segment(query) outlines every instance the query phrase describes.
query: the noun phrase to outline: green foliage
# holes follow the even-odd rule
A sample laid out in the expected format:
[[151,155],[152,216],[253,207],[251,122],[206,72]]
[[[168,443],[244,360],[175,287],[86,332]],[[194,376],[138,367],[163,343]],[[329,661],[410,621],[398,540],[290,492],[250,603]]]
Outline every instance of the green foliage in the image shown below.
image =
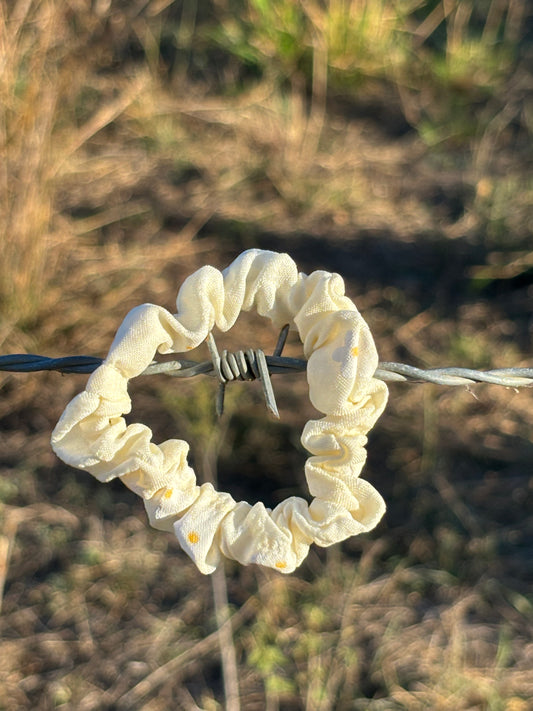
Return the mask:
[[252,631],[252,637],[253,641],[250,645],[250,650],[247,661],[251,668],[256,670],[262,679],[267,693],[276,696],[289,692],[295,692],[295,686],[291,676],[292,665],[290,658],[279,643],[280,630],[270,624],[265,620],[258,620]]
[[[387,2],[383,0],[275,1],[249,0],[243,3],[231,3],[218,13],[216,25],[210,27],[203,36],[245,65],[254,66],[261,77],[266,77],[278,85],[288,84],[317,98],[325,92],[359,99],[382,92],[384,101],[400,102],[406,117],[430,145],[449,140],[464,142],[470,139],[482,120],[486,125],[506,100],[505,83],[513,70],[520,51],[521,24],[524,8],[523,2],[425,2],[421,0]],[[496,104],[487,112],[483,108],[494,97]],[[318,76],[324,65],[327,77]]]
[[19,489],[16,483],[11,479],[7,477],[0,477],[0,504],[4,504],[9,503],[16,498],[19,492]]
[[211,38],[226,50],[245,63],[257,66],[265,74],[282,81],[289,78],[300,69],[303,59],[309,54],[308,41],[308,25],[305,12],[301,4],[282,0],[267,2],[263,0],[251,0],[245,4],[244,13],[234,12],[223,16],[221,24],[211,32]]

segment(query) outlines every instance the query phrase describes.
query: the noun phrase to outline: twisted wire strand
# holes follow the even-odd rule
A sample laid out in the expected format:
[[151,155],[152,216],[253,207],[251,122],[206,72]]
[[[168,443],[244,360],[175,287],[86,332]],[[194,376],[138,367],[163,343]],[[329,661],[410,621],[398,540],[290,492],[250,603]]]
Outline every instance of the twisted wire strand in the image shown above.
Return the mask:
[[[475,383],[488,383],[508,387],[533,387],[533,368],[508,368],[483,371],[466,368],[450,367],[423,369],[402,363],[390,362],[380,362],[374,377],[387,382],[407,382],[430,383],[449,386],[463,386]],[[19,372],[57,371],[63,373],[74,373],[87,374],[92,372],[102,363],[103,359],[91,356],[73,356],[58,358],[52,358],[29,354],[0,355],[0,371]],[[183,359],[165,362],[153,362],[141,375],[165,374],[181,378],[191,377],[202,374],[219,377],[212,361],[197,362]],[[220,367],[225,381],[251,379],[251,372],[255,378],[256,358],[249,355],[258,352],[249,350],[230,353],[224,351],[220,358]],[[282,374],[305,371],[307,364],[305,360],[266,354],[265,358],[269,374]],[[243,356],[246,360],[246,369],[242,364]]]

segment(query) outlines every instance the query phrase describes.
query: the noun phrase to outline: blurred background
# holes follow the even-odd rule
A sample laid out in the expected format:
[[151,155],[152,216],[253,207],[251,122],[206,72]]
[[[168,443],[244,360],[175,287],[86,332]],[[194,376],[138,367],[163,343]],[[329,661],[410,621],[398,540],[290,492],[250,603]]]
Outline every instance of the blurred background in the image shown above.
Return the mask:
[[[305,273],[318,269],[339,272],[373,332],[381,360],[397,360],[420,366],[532,367],[533,347],[533,150],[533,14],[526,0],[13,0],[0,4],[0,353],[105,356],[118,325],[131,308],[148,300],[172,310],[182,279],[205,263],[224,268],[243,250],[254,247],[288,252]],[[426,709],[524,711],[532,708],[533,626],[532,391],[489,386],[454,388],[399,383],[390,386],[390,404],[370,436],[364,476],[385,496],[389,510],[377,530],[327,550],[316,548],[293,576],[227,562],[225,573],[239,686],[230,709],[301,711]],[[86,375],[0,373],[0,709],[142,709],[153,711],[227,708],[211,577],[202,576],[172,537],[148,528],[142,502],[118,481],[106,486],[58,461],[50,449],[49,436],[66,403],[85,386]],[[311,411],[304,374],[274,379],[282,422],[271,422],[255,383],[228,386],[227,413],[219,424],[214,416],[215,383],[205,377],[181,383],[158,375],[132,382],[133,420],[150,425],[158,442],[171,437],[187,439],[199,478],[217,467],[219,486],[237,498],[274,505],[289,495],[307,496],[299,434]],[[273,349],[277,336],[268,323],[247,314],[219,344]],[[300,355],[296,338],[286,352]]]

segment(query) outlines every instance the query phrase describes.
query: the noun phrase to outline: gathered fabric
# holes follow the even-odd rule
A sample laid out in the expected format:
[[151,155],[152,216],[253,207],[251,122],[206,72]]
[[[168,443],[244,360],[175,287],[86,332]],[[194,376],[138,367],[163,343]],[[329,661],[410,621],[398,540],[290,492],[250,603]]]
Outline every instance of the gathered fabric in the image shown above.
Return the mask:
[[[181,546],[202,573],[212,573],[224,555],[243,564],[259,564],[290,574],[305,558],[312,543],[326,547],[375,527],[385,512],[384,500],[372,485],[359,477],[366,459],[367,434],[385,408],[388,392],[385,384],[373,377],[379,362],[371,332],[353,302],[346,295],[342,277],[322,270],[303,275],[289,255],[255,249],[246,251],[223,271],[205,265],[186,279],[177,295],[177,311],[174,315],[158,305],[144,304],[135,308],[125,318],[102,365],[90,376],[85,390],[70,401],[52,434],[52,448],[65,463],[89,472],[103,483],[117,478],[142,498],[152,527],[175,533]],[[233,326],[241,311],[254,310],[280,328],[286,323],[299,334],[306,359],[310,402],[325,417],[307,422],[300,439],[310,455],[304,467],[312,503],[294,495],[270,510],[261,503],[236,502],[229,493],[219,492],[209,483],[199,485],[187,460],[189,444],[174,438],[159,444],[152,443],[152,431],[141,423],[126,424],[123,416],[132,410],[127,381],[141,374],[157,354],[183,353],[200,346],[215,326],[225,332]]]

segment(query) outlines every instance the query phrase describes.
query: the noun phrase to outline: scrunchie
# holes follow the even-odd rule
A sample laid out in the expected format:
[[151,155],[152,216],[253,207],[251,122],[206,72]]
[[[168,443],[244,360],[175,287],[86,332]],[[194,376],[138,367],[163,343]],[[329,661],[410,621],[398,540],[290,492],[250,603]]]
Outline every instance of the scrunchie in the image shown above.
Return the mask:
[[[213,573],[223,555],[244,564],[256,563],[290,574],[304,560],[312,543],[328,546],[375,527],[386,509],[383,499],[369,483],[359,478],[366,456],[366,435],[386,406],[387,386],[373,377],[378,361],[370,330],[345,291],[341,276],[323,271],[300,275],[293,260],[287,255],[254,249],[244,252],[223,272],[206,265],[187,278],[177,295],[177,315],[148,303],[133,309],[121,324],[104,363],[90,376],[85,390],[69,403],[52,434],[52,448],[68,464],[92,473],[102,483],[118,477],[143,499],[152,527],[175,533],[181,546],[203,573]],[[152,431],[143,424],[126,424],[122,415],[132,410],[127,388],[129,379],[138,376],[152,361],[155,353],[186,352],[200,345],[215,325],[224,332],[233,326],[240,312],[255,309],[279,328],[285,324],[298,331],[306,358],[310,402],[326,417],[306,423],[300,440],[312,456],[306,461],[305,472],[312,502],[292,496],[270,510],[260,503],[236,502],[229,493],[219,492],[209,483],[197,486],[195,474],[187,462],[189,447],[185,441],[172,439],[157,445],[151,441]]]

